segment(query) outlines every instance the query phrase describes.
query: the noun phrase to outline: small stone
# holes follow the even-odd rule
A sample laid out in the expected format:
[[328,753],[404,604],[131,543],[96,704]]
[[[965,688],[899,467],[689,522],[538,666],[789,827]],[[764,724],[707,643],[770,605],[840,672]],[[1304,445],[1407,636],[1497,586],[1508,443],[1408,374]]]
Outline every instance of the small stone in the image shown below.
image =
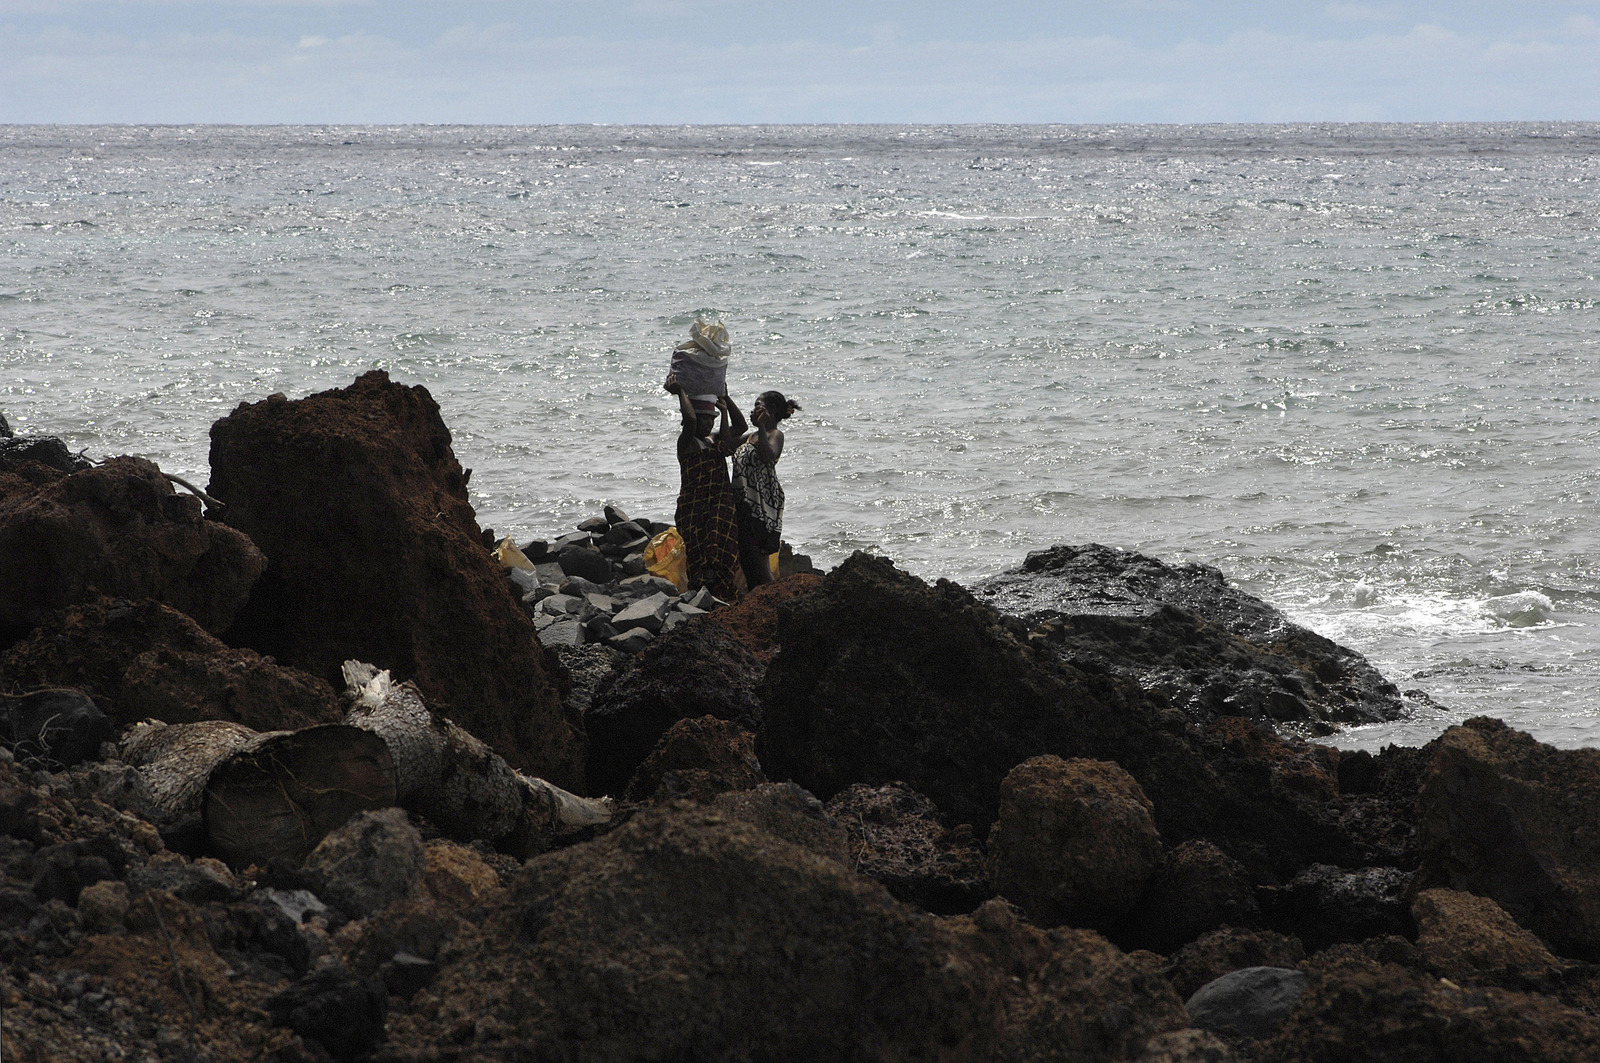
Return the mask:
[[536,562],[534,571],[542,585],[558,586],[565,577],[565,574],[559,563],[554,560]]
[[558,622],[558,617],[541,611],[534,616],[535,632],[543,632],[551,626]]
[[620,507],[608,504],[604,507],[603,512],[605,519],[611,524],[619,524],[629,522],[629,517]]
[[330,910],[314,893],[303,889],[288,890],[268,887],[259,889],[252,895],[252,899],[270,904],[296,924],[304,923],[309,917],[324,915]]
[[628,654],[633,654],[642,650],[655,636],[644,627],[635,627],[617,634],[606,640],[608,644]]
[[605,534],[606,542],[618,545],[629,543],[641,538],[648,542],[649,537],[641,526],[632,522],[621,522],[610,526]]
[[597,611],[608,615],[615,612],[618,608],[618,603],[608,595],[596,592],[592,592],[585,595],[586,602]]
[[341,967],[330,966],[311,973],[266,1000],[265,1004],[274,1024],[288,1027],[301,1036],[319,1042],[336,1060],[347,1061],[368,1053],[384,1041],[388,994],[381,982],[361,978]]
[[604,614],[596,613],[593,617],[584,623],[584,628],[590,640],[599,641],[608,640],[619,633],[617,629]]
[[680,602],[674,606],[674,611],[686,617],[700,616],[706,614],[707,610],[698,607],[684,602]]
[[676,609],[667,613],[662,623],[659,634],[664,634],[668,633],[687,621],[687,617]]
[[619,566],[624,577],[632,577],[647,574],[648,569],[642,552],[628,554],[620,561]]
[[575,613],[581,608],[582,600],[574,596],[562,593],[557,593],[544,598],[539,604],[540,610],[549,615],[559,617],[568,614]]
[[996,897],[986,901],[975,910],[972,917],[979,929],[993,933],[1007,932],[1014,928],[1018,921],[1016,910],[1004,899]]
[[644,627],[652,633],[660,631],[672,601],[663,593],[657,593],[641,600],[616,613],[611,622],[622,632],[635,627]]
[[620,585],[632,588],[649,588],[652,593],[660,593],[676,598],[679,594],[678,588],[671,581],[652,574],[639,575],[622,580]]
[[689,595],[685,596],[684,603],[703,611],[709,611],[716,600],[708,588],[702,587]]
[[548,542],[544,540],[534,540],[523,545],[521,549],[525,557],[536,564],[545,558],[550,553],[550,547]]
[[421,836],[400,808],[389,808],[360,813],[324,838],[306,859],[305,872],[318,886],[317,893],[354,917],[365,917],[406,896],[422,868],[423,846]]
[[579,531],[591,534],[602,534],[606,532],[610,523],[603,517],[592,517],[581,522],[577,527]]
[[421,990],[432,984],[439,972],[439,965],[433,961],[403,951],[395,953],[391,960],[380,966],[379,973],[389,993],[402,999],[408,1000]]
[[1247,1040],[1258,1040],[1271,1034],[1290,1012],[1309,983],[1309,976],[1304,972],[1287,968],[1265,967],[1248,967],[1225,975],[1205,985],[1188,1000],[1186,1007],[1195,1027],[1216,1032],[1228,1032]]
[[508,578],[517,588],[520,593],[525,595],[537,589],[540,585],[536,572],[525,569],[513,568],[506,570]]
[[611,562],[597,550],[586,546],[567,545],[562,547],[558,555],[558,561],[563,572],[569,576],[579,576],[598,584],[605,584],[611,580]]
[[560,593],[582,598],[590,594],[603,592],[602,586],[589,579],[579,576],[568,576],[562,580],[559,586]]
[[552,623],[538,633],[541,645],[548,647],[574,647],[583,645],[585,641],[583,625],[575,618],[569,617]]
[[558,555],[561,550],[571,546],[590,547],[593,542],[593,536],[587,531],[575,531],[559,536],[552,544]]
[[127,911],[129,902],[129,892],[126,883],[112,880],[106,880],[86,886],[81,892],[78,899],[78,908],[85,930],[92,932],[106,932],[120,924]]

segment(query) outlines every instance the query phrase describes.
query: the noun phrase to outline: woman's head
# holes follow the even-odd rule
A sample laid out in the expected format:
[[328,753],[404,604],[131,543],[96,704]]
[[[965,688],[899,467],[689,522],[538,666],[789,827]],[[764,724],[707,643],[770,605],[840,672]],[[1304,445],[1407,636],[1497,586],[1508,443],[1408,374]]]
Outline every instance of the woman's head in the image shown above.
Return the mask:
[[771,390],[762,393],[757,399],[752,411],[761,410],[770,416],[771,422],[775,424],[791,416],[802,409],[800,404],[785,397],[781,392]]

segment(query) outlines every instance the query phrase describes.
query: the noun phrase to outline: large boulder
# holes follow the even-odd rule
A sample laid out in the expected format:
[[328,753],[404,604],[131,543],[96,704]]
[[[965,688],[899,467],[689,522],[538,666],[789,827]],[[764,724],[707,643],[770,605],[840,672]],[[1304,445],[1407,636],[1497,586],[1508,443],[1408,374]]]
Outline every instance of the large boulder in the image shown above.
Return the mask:
[[53,616],[48,624],[0,656],[0,680],[14,688],[73,687],[91,696],[118,729],[149,718],[171,724],[223,719],[265,732],[341,721],[344,714],[332,687],[314,676],[273,663],[252,650],[230,648],[183,614],[158,602],[95,598]]
[[47,619],[51,613],[99,594],[154,599],[185,613],[211,632],[221,632],[232,623],[267,561],[246,535],[204,518],[198,497],[177,493],[155,464],[140,458],[122,457],[61,477],[40,476],[34,484],[12,475],[0,503],[0,640],[16,639]]
[[1461,985],[1501,985],[1511,989],[1553,978],[1568,966],[1557,959],[1536,936],[1521,927],[1492,899],[1437,887],[1419,892],[1411,907],[1418,931],[1417,946],[1428,969]]
[[1600,1043],[1600,1019],[1541,996],[1493,989],[1463,990],[1436,978],[1391,964],[1354,960],[1334,965],[1314,978],[1276,1034],[1255,1046],[1253,1058],[1265,1063],[1476,1063],[1588,1063],[1595,1058],[1595,1046]]
[[499,564],[486,552],[449,434],[427,389],[397,385],[375,370],[348,387],[290,401],[280,395],[240,407],[212,427],[210,493],[224,503],[227,524],[251,534],[270,564],[227,637],[338,685],[343,661],[356,658],[415,682],[430,705],[488,743],[514,766],[573,790],[582,788],[582,736],[562,715],[560,690],[537,642],[531,620],[513,597]]
[[650,755],[669,728],[679,720],[711,716],[755,733],[761,717],[761,706],[755,690],[763,668],[747,649],[722,628],[697,617],[649,643],[629,670],[612,673],[597,686],[584,719],[588,740],[588,788],[594,794],[623,794],[630,779]]
[[1404,711],[1399,691],[1360,655],[1289,621],[1279,610],[1229,584],[1220,570],[1201,564],[1172,565],[1135,552],[1092,544],[1083,546],[1058,545],[1029,555],[1021,567],[979,583],[974,592],[1003,612],[1021,618],[1068,661],[1131,679],[1201,723],[1219,716],[1241,716],[1299,723],[1307,730],[1327,734],[1330,723],[1368,723],[1398,718]]
[[1150,816],[1150,802],[1134,779],[1114,763],[1082,759],[1066,760],[1048,755],[1030,759],[1009,772],[1001,786],[1000,814],[989,837],[989,864],[998,893],[1023,909],[1036,924],[1108,927],[1132,910],[1163,858],[1161,839]]
[[934,920],[896,903],[877,883],[722,813],[681,806],[644,810],[618,829],[591,843],[536,857],[516,878],[508,904],[440,954],[441,971],[432,991],[441,1003],[390,1035],[417,1044],[448,1044],[466,1032],[480,1058],[579,1058],[596,1063],[642,1059],[980,1060],[990,1058],[1002,1020],[1004,986],[981,956]]
[[819,591],[779,605],[781,651],[771,660],[760,688],[764,714],[756,748],[769,778],[790,777],[826,801],[852,783],[879,786],[901,781],[932,799],[948,822],[987,831],[997,815],[1001,780],[1018,763],[1041,754],[1114,761],[1131,774],[1154,804],[1153,821],[1168,844],[1205,836],[1264,880],[1285,879],[1313,860],[1347,861],[1353,845],[1340,830],[1335,751],[1284,740],[1242,718],[1226,718],[1203,731],[1175,711],[1162,709],[1125,680],[1079,670],[954,583],[926,584],[882,559],[856,554],[830,573]]
[[1495,719],[1475,718],[1442,734],[1418,797],[1419,832],[1423,860],[1412,889],[1440,886],[1491,897],[1521,925],[1539,936],[1558,953],[1585,959],[1600,959],[1600,749],[1557,750]]

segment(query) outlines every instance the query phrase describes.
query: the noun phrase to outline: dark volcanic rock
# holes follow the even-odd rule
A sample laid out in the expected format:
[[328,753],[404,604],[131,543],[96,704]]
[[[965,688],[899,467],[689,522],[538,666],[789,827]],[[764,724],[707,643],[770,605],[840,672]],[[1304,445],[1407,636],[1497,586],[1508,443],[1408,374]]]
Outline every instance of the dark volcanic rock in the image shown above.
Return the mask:
[[604,679],[594,692],[585,719],[588,738],[588,788],[592,794],[620,794],[666,732],[678,720],[709,715],[756,732],[762,712],[755,688],[763,669],[748,650],[720,628],[698,619],[684,623],[645,646],[635,667]]
[[561,714],[561,694],[536,641],[532,622],[509,591],[505,575],[483,545],[449,433],[427,389],[391,383],[386,374],[374,370],[349,387],[290,402],[280,396],[240,407],[212,427],[210,492],[226,504],[226,522],[251,534],[270,564],[228,637],[337,685],[343,661],[359,658],[416,683],[429,704],[492,746],[511,764],[569,789],[581,788],[582,738]]
[[1489,989],[1464,991],[1430,976],[1389,964],[1354,961],[1336,967],[1314,979],[1277,1033],[1256,1047],[1256,1058],[1265,1063],[1549,1063],[1590,1063],[1600,1042],[1600,1020],[1540,996]]
[[1211,931],[1227,926],[1248,928],[1260,925],[1261,913],[1244,867],[1209,842],[1193,839],[1168,852],[1132,914],[1127,934],[1135,943],[1165,954]]
[[1003,612],[1020,617],[1069,662],[1132,679],[1200,722],[1220,716],[1241,716],[1285,722],[1362,723],[1394,719],[1404,713],[1399,691],[1359,655],[1293,623],[1265,602],[1230,586],[1220,571],[1202,564],[1171,565],[1137,553],[1092,544],[1085,546],[1060,545],[1030,554],[1022,567],[979,583],[974,592]]
[[900,781],[929,796],[948,820],[986,831],[998,812],[1001,779],[1017,764],[1041,753],[1113,761],[1131,773],[1153,803],[1155,824],[1168,844],[1206,836],[1260,879],[1289,878],[1307,863],[1346,861],[1353,846],[1339,831],[1334,750],[1288,742],[1237,717],[1199,731],[1175,711],[1160,711],[1132,684],[1079,670],[1027,640],[1019,622],[1006,619],[949,581],[931,587],[882,560],[857,553],[827,576],[820,591],[787,602],[779,609],[782,650],[773,659],[761,684],[764,718],[757,749],[769,778],[790,777],[826,800],[854,782],[874,786]]
[[595,1063],[641,1059],[795,1060],[988,1059],[1000,1024],[1002,989],[981,958],[937,922],[897,903],[875,883],[720,812],[680,807],[646,810],[599,840],[532,859],[518,877],[509,903],[440,956],[442,970],[431,992],[446,1003],[416,1031],[423,1041],[444,1042],[459,1027],[473,1032],[481,1059],[581,1058]]
[[344,713],[331,686],[310,675],[275,664],[249,649],[231,649],[180,612],[155,602],[96,598],[54,616],[48,626],[0,656],[0,679],[19,687],[74,687],[92,696],[118,729],[148,718],[174,724],[216,719],[239,723],[261,732],[342,721]]
[[116,737],[110,721],[92,700],[80,692],[66,689],[46,689],[14,697],[0,694],[0,742],[21,761],[54,770],[72,767],[97,755],[101,744]]
[[766,782],[755,755],[753,734],[733,723],[710,716],[680,719],[668,729],[656,747],[630,779],[625,796],[630,801],[686,798],[706,802],[725,792],[750,789]]
[[884,884],[895,897],[932,912],[943,914],[968,913],[994,894],[985,862],[971,828],[945,829],[931,800],[902,784],[894,783],[878,787],[856,785],[846,788],[826,804],[829,812],[848,830],[852,867]]
[[9,491],[0,501],[0,635],[21,636],[53,612],[99,594],[155,599],[183,612],[214,633],[228,627],[265,566],[265,559],[245,534],[204,519],[200,501],[192,495],[177,493],[155,465],[140,458],[124,457],[37,486],[34,491]]
[[1436,742],[1434,757],[1424,777],[1418,807],[1422,860],[1414,889],[1442,886],[1489,897],[1560,953],[1591,960],[1600,956],[1600,749],[1558,750],[1510,728],[1503,721],[1479,717],[1446,731]]
[[1133,778],[1115,763],[1083,759],[1065,760],[1049,755],[1030,759],[1014,768],[1002,781],[999,817],[989,837],[989,865],[997,893],[1021,907],[1036,924],[1103,928],[1113,924],[1133,908],[1162,859],[1162,843],[1150,815],[1150,802]]
[[1355,942],[1382,935],[1410,936],[1412,928],[1405,896],[1412,874],[1388,867],[1373,867],[1350,870],[1319,864],[1307,868],[1285,887],[1274,891],[1268,914],[1273,925],[1300,938],[1313,951],[1338,942]]
[[72,452],[60,438],[47,436],[14,437],[10,431],[0,434],[0,468],[13,468],[25,462],[35,463],[68,474],[92,468],[94,463],[81,456]]
[[779,838],[819,855],[849,866],[850,858],[848,833],[815,797],[792,783],[765,783],[751,789],[728,792],[718,796],[713,806]]
[[1536,936],[1521,927],[1492,899],[1445,889],[1421,890],[1411,906],[1418,929],[1417,947],[1430,970],[1461,985],[1500,985],[1506,988],[1523,988],[1522,984],[1553,978],[1567,965],[1558,960]]
[[286,1026],[303,1037],[317,1041],[336,1059],[347,1063],[377,1047],[384,1040],[387,994],[382,981],[360,977],[342,968],[330,966],[309,974],[265,1000],[266,1009],[276,1024]]
[[1229,972],[1249,967],[1298,967],[1306,958],[1305,948],[1298,939],[1270,931],[1224,928],[1206,934],[1175,952],[1172,956],[1167,975],[1176,991],[1186,999],[1204,985]]

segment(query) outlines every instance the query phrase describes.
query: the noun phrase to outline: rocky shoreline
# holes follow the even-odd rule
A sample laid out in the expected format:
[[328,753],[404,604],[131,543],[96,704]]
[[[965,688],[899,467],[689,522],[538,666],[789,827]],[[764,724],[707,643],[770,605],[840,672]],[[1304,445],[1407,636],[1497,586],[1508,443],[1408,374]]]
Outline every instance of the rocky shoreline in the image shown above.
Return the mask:
[[478,526],[441,412],[426,391],[371,372],[343,390],[245,404],[215,424],[205,500],[137,457],[91,464],[52,439],[0,440],[0,1052],[7,1061],[67,1061],[958,1060],[1162,1063],[1591,1060],[1600,1033],[1600,750],[1557,751],[1490,719],[1469,720],[1422,748],[1345,754],[1305,738],[1403,712],[1399,692],[1361,658],[1230,587],[1220,572],[1097,545],[1055,546],[972,588],[911,577],[888,560],[859,553],[824,575],[791,555],[779,581],[728,604],[646,572],[641,548],[664,526],[612,507],[581,527],[516,549]]

